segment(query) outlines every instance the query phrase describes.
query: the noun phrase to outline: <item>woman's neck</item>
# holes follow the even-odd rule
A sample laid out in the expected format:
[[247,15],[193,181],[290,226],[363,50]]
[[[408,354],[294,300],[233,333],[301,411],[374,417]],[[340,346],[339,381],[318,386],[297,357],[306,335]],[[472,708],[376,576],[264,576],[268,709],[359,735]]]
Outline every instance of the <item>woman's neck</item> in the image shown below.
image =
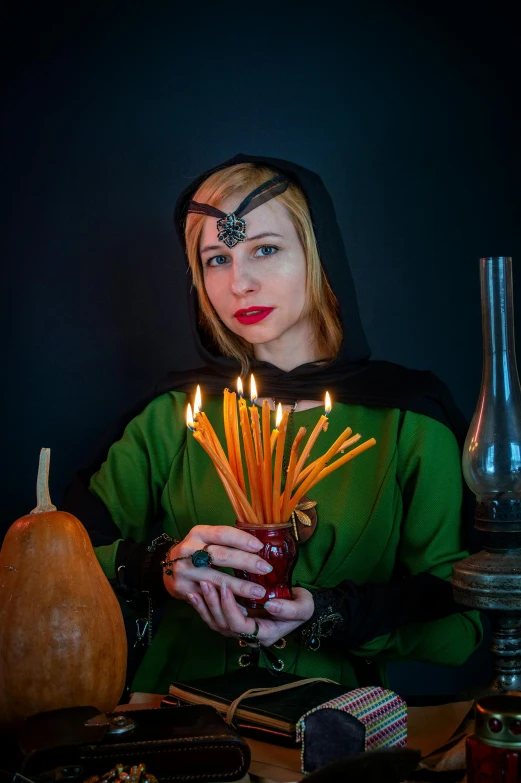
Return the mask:
[[284,371],[288,372],[304,364],[320,360],[322,358],[319,353],[314,332],[308,319],[301,321],[292,328],[286,331],[276,339],[268,342],[253,345],[254,355],[257,360],[267,362]]
[[[288,410],[298,412],[317,407],[323,407],[325,401],[321,400],[296,399],[293,404],[282,403],[282,411]],[[255,399],[255,404],[262,408],[263,399],[267,399],[270,405],[271,411],[276,409],[277,402],[276,398],[270,397],[262,398],[260,397]]]

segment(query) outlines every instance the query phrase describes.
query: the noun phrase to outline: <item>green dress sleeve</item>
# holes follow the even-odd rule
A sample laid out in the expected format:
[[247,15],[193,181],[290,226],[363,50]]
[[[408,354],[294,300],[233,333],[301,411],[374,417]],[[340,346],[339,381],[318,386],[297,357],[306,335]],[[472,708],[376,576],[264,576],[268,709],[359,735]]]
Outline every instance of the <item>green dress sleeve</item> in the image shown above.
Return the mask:
[[122,538],[130,537],[137,542],[145,540],[152,527],[162,514],[162,497],[172,462],[186,442],[186,428],[178,426],[184,419],[184,408],[185,394],[170,392],[155,399],[144,410],[128,424],[121,439],[112,445],[105,461],[91,479],[89,490],[103,502],[121,533],[121,538],[110,545],[95,548],[96,555],[107,577],[114,578],[117,547]]
[[[426,416],[408,411],[404,414],[397,446],[397,477],[403,505],[402,521],[397,559],[397,570],[408,575],[426,572],[450,581],[453,564],[469,555],[463,546],[461,454],[455,436],[445,425]],[[461,612],[435,621],[407,625],[392,633],[378,637],[354,650],[355,654],[369,658],[377,656],[380,661],[412,660],[457,666],[462,664],[482,640],[482,628],[478,611]]]

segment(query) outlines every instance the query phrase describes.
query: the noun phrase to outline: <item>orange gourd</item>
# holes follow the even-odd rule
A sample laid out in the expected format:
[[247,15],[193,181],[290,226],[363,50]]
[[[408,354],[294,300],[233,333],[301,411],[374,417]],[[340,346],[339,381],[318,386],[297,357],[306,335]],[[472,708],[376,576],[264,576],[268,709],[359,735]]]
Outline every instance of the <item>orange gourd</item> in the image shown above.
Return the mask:
[[32,714],[65,707],[91,705],[102,711],[110,711],[118,704],[124,687],[127,647],[123,617],[116,597],[98,562],[86,530],[77,518],[69,513],[56,510],[49,497],[48,482],[50,450],[42,448],[37,483],[37,507],[29,514],[20,518],[9,528],[0,551],[0,725],[12,725]]

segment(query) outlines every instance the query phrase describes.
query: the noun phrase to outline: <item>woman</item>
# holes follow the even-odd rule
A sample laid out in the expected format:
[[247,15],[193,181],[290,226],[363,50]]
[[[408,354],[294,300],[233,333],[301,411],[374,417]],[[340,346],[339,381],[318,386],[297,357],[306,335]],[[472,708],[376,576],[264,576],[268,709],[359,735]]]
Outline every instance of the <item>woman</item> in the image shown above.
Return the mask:
[[[162,605],[162,618],[154,611],[154,635],[133,682],[132,690],[167,692],[169,683],[220,674],[238,668],[244,649],[239,646],[240,633],[267,652],[274,643],[285,670],[304,676],[325,676],[351,686],[373,679],[364,672],[364,662],[371,662],[384,683],[387,660],[417,660],[454,665],[463,663],[482,638],[479,617],[452,602],[449,580],[453,563],[464,557],[460,450],[466,427],[446,388],[431,374],[371,360],[359,317],[351,275],[330,198],[318,176],[290,162],[240,155],[199,177],[180,197],[174,216],[191,272],[190,302],[195,341],[204,365],[197,371],[169,374],[132,419],[97,471],[72,487],[64,503],[90,530],[102,568],[128,598],[144,592],[152,608]],[[183,424],[188,395],[201,383],[204,409],[223,443],[222,391],[253,369],[262,398],[289,406],[292,433],[302,426],[312,429],[321,413],[326,389],[334,400],[328,431],[320,435],[325,450],[347,425],[378,445],[320,482],[309,494],[316,504],[317,524],[312,537],[300,545],[294,601],[270,601],[266,606],[273,619],[255,621],[242,613],[235,596],[254,596],[258,587],[219,569],[227,566],[261,574],[268,565],[256,554],[259,544],[253,536],[232,527],[235,516],[213,465]],[[214,567],[195,568],[190,555],[206,547]]]

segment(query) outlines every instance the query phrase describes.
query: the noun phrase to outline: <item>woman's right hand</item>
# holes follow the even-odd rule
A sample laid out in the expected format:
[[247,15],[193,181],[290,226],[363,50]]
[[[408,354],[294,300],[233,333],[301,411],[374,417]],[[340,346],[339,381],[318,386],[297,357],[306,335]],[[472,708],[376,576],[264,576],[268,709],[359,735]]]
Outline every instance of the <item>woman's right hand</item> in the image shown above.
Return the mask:
[[[163,580],[165,588],[172,597],[188,601],[188,593],[202,594],[201,581],[209,582],[219,588],[225,583],[234,595],[249,598],[262,598],[266,589],[254,583],[241,579],[218,570],[221,567],[243,570],[255,574],[265,574],[272,570],[271,566],[256,554],[264,545],[251,534],[230,526],[197,525],[193,527],[187,536],[178,544],[170,548],[166,560],[188,557],[169,566],[173,575],[168,575],[163,570]],[[207,549],[213,560],[212,567],[196,567],[192,564],[191,557],[195,551],[199,550],[208,545]]]

